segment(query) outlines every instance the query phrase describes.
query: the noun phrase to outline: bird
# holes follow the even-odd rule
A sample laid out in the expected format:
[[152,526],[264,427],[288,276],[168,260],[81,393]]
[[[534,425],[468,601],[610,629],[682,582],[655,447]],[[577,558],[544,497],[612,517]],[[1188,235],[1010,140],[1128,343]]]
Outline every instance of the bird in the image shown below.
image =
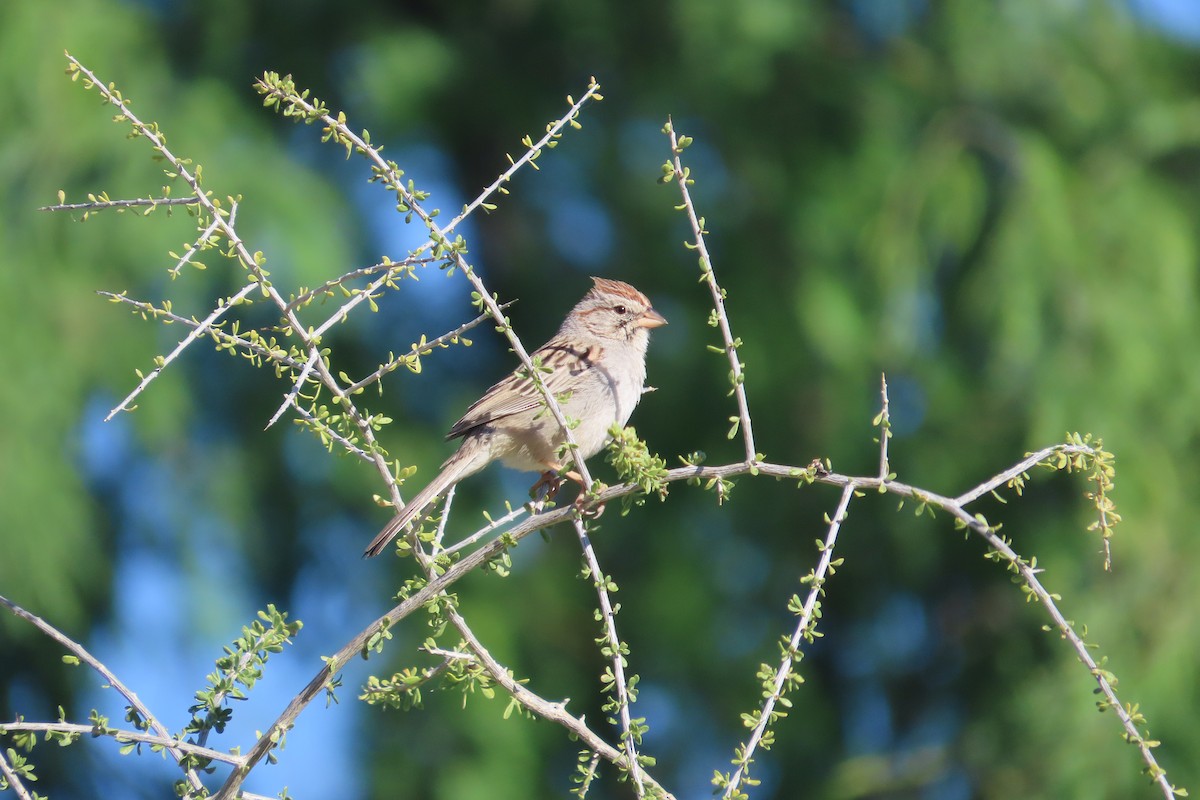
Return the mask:
[[[668,324],[643,293],[622,281],[593,276],[593,286],[566,317],[555,335],[530,355],[548,392],[555,397],[566,420],[579,422],[571,432],[582,460],[595,455],[607,442],[611,425],[625,426],[643,393],[650,330]],[[438,474],[395,515],[364,550],[363,558],[376,557],[399,533],[416,520],[432,502],[456,484],[497,460],[521,471],[540,471],[546,481],[565,469],[558,453],[565,440],[561,427],[546,408],[545,399],[524,369],[518,369],[489,388],[449,430],[446,440],[462,439],[458,449],[443,463]],[[573,471],[566,476],[580,480]]]

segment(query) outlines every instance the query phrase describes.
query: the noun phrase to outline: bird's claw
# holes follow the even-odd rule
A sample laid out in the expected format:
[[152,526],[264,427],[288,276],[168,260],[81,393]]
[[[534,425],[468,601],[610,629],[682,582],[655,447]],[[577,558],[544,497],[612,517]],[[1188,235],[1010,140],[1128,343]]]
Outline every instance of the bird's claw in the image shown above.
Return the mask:
[[585,493],[581,492],[579,496],[573,501],[573,505],[578,513],[585,518],[594,519],[598,519],[603,513],[606,507],[605,503],[594,502],[589,500]]

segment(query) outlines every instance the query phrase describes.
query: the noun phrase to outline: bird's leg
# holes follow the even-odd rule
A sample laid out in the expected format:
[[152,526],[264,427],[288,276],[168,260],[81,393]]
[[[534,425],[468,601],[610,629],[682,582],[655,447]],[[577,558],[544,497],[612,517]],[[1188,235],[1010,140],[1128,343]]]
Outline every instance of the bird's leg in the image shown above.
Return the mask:
[[533,513],[540,513],[546,504],[556,497],[562,482],[557,470],[545,470],[529,491],[531,499],[531,509]]
[[548,470],[540,474],[539,478],[531,488],[529,493],[531,498],[543,500],[551,500],[556,496],[561,486],[562,481],[556,470]]

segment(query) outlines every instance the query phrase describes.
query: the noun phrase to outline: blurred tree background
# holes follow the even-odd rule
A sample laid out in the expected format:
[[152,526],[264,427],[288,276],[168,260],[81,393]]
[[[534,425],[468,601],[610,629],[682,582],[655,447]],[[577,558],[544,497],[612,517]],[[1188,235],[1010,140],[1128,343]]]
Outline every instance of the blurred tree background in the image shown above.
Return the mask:
[[[715,340],[674,188],[658,186],[666,116],[697,141],[688,154],[735,333],[741,337],[759,446],[771,460],[801,464],[825,456],[843,473],[873,472],[879,373],[892,384],[893,466],[901,480],[953,496],[1075,429],[1099,435],[1118,458],[1115,572],[1103,573],[1080,478],[1038,476],[1024,498],[981,506],[1044,575],[1119,677],[1123,700],[1140,703],[1171,781],[1199,788],[1200,541],[1194,534],[1200,473],[1197,258],[1200,241],[1200,21],[1188,0],[1019,3],[888,0],[613,3],[474,0],[451,3],[10,1],[0,5],[0,83],[6,103],[0,147],[0,311],[5,379],[0,399],[0,592],[82,640],[176,729],[223,645],[269,601],[306,622],[295,647],[276,658],[218,748],[246,742],[347,638],[385,609],[408,566],[357,557],[388,513],[370,504],[379,478],[285,424],[262,430],[285,389],[265,370],[195,347],[142,397],[137,413],[99,422],[183,332],[140,320],[93,294],[114,289],[197,313],[243,280],[225,262],[170,282],[168,252],[195,236],[191,218],[107,214],[83,224],[36,208],[104,189],[116,198],[159,194],[163,174],[106,108],[63,76],[65,48],[122,90],[204,173],[216,195],[242,194],[239,229],[281,286],[309,285],[414,247],[424,230],[405,227],[362,163],[264,109],[249,84],[266,69],[287,73],[368,130],[444,212],[458,212],[595,74],[606,96],[534,171],[522,172],[497,211],[466,226],[471,261],[502,298],[527,345],[543,342],[596,273],[634,282],[672,322],[651,344],[649,394],[632,423],[666,457],[703,449],[713,464],[740,458],[739,443],[727,441],[726,364],[704,348]],[[839,545],[847,563],[829,585],[820,641],[801,665],[806,678],[770,752],[759,753],[757,798],[1123,798],[1155,796],[1112,716],[1095,713],[1091,679],[977,541],[881,498],[856,504]],[[753,673],[791,623],[785,603],[811,565],[834,491],[743,478],[723,508],[711,494],[677,484],[667,503],[604,519],[594,541],[620,599],[657,775],[682,798],[708,797],[713,769],[725,770],[759,690]],[[505,703],[432,694],[422,712],[378,712],[352,700],[367,673],[407,666],[425,631],[412,620],[383,657],[348,668],[340,705],[306,711],[275,767],[259,768],[248,789],[303,797],[520,798],[565,796],[577,747],[550,724],[500,719]],[[592,588],[578,578],[578,545],[558,532],[519,547],[510,580],[477,574],[457,585],[463,610],[495,654],[538,692],[600,722]],[[374,406],[396,418],[383,443],[429,476],[450,450],[440,437],[473,397],[513,365],[498,337],[481,327],[474,347],[435,354],[421,375],[393,374]],[[0,718],[85,719],[92,705],[122,715],[91,674],[61,665],[59,648],[7,615],[0,624]],[[364,373],[426,332],[436,336],[470,315],[468,283],[430,271],[330,340],[342,369]],[[43,794],[162,797],[160,759],[120,760],[110,742],[86,742],[61,752],[39,747]],[[462,487],[458,524],[523,495],[529,479],[495,468]],[[590,797],[633,796],[609,771]]]

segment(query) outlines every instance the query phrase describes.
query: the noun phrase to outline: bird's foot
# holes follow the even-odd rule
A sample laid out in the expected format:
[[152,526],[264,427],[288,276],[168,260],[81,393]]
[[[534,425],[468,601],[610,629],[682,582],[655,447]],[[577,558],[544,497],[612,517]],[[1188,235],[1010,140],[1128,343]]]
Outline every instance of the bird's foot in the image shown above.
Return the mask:
[[595,502],[589,499],[583,491],[573,500],[573,505],[577,512],[583,517],[589,519],[598,519],[603,513],[606,507],[604,503]]

